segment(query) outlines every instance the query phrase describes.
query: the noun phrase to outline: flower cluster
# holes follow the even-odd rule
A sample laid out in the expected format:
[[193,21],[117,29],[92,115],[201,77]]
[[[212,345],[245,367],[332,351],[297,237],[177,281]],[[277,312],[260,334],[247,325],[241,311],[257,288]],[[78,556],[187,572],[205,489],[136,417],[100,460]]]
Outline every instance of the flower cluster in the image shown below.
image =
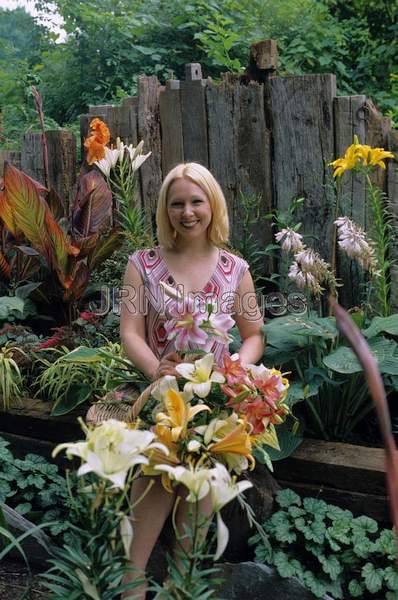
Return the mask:
[[346,171],[353,170],[360,168],[378,166],[385,169],[385,158],[394,158],[394,154],[381,148],[372,148],[371,146],[364,144],[360,144],[357,136],[354,136],[354,142],[347,149],[344,156],[330,163],[334,170],[334,177],[341,177]]
[[275,240],[281,244],[282,251],[294,253],[294,260],[291,265],[288,272],[288,278],[296,284],[299,289],[307,289],[313,295],[320,295],[323,290],[322,284],[326,284],[331,290],[333,294],[337,287],[337,283],[333,274],[329,268],[329,264],[324,261],[314,250],[306,247],[302,241],[302,236],[292,228],[288,227],[275,234]]
[[338,231],[338,244],[347,254],[351,258],[357,261],[363,269],[368,271],[372,275],[377,275],[377,262],[374,249],[366,238],[366,234],[364,230],[358,226],[351,220],[347,217],[341,217],[335,221]]
[[198,349],[208,353],[215,341],[220,341],[225,344],[231,341],[228,331],[234,326],[235,321],[228,313],[216,312],[215,304],[197,297],[179,295],[177,291],[161,281],[164,291],[173,301],[168,308],[169,319],[164,325],[168,340],[174,340],[175,349],[179,350]]
[[131,144],[127,146],[118,137],[116,141],[116,148],[110,148],[106,145],[110,142],[110,133],[106,124],[97,117],[91,121],[90,125],[91,135],[85,140],[84,145],[88,152],[87,157],[87,163],[90,165],[95,164],[107,178],[109,178],[111,170],[115,168],[118,163],[124,161],[125,157],[128,156],[132,172],[137,171],[146,159],[150,156],[151,152],[146,155],[142,154],[143,146],[144,142],[142,140],[135,148]]
[[[149,465],[142,467],[146,474],[157,474],[159,463],[175,467],[181,465],[189,467],[198,466],[210,468],[219,461],[237,474],[255,465],[252,452],[255,446],[265,444],[279,449],[275,425],[283,422],[289,410],[284,401],[288,390],[288,382],[279,371],[261,366],[242,366],[238,357],[225,355],[223,367],[214,367],[214,358],[211,353],[192,363],[182,363],[175,368],[181,377],[167,376],[161,379],[152,395],[161,403],[156,410],[154,432],[158,441],[169,449],[166,460],[156,452],[151,453]],[[165,486],[169,490],[168,469],[159,469],[164,471],[161,478]]]

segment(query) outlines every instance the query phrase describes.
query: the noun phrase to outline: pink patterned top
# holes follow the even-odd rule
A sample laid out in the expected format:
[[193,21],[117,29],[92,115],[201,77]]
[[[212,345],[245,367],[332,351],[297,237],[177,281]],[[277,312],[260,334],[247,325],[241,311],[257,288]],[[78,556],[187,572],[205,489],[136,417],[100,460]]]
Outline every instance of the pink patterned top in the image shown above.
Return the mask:
[[[144,285],[144,290],[138,296],[140,311],[146,315],[146,337],[149,346],[159,360],[164,355],[175,350],[174,341],[167,339],[164,324],[168,317],[168,307],[170,303],[175,301],[165,295],[159,284],[160,280],[172,287],[177,287],[176,283],[168,270],[167,264],[163,258],[159,246],[152,249],[139,250],[130,256],[129,260],[133,263],[141,277]],[[239,285],[245,273],[249,268],[247,262],[241,258],[223,249],[219,249],[219,257],[215,270],[203,290],[194,293],[196,297],[217,302],[217,311],[233,314],[234,310],[234,303]],[[228,346],[221,342],[215,341],[210,351],[214,354],[216,363],[222,365],[222,355],[228,350]]]

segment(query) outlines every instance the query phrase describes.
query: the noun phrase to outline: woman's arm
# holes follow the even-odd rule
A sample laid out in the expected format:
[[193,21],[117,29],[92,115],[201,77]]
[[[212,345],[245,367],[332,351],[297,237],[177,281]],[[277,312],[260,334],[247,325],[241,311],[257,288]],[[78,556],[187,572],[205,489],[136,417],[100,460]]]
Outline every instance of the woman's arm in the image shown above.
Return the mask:
[[139,312],[140,305],[139,298],[143,291],[143,283],[139,273],[131,261],[129,261],[125,273],[122,290],[121,299],[121,309],[120,332],[122,345],[128,357],[136,367],[151,379],[155,378],[159,364],[159,361],[149,347],[146,341],[145,328],[145,315]]
[[242,364],[255,363],[262,357],[264,349],[264,335],[261,330],[263,323],[263,319],[257,303],[253,281],[250,272],[247,270],[242,279],[238,289],[238,294],[235,307],[236,309],[234,317],[239,330],[242,341],[242,345],[239,351],[239,354]]

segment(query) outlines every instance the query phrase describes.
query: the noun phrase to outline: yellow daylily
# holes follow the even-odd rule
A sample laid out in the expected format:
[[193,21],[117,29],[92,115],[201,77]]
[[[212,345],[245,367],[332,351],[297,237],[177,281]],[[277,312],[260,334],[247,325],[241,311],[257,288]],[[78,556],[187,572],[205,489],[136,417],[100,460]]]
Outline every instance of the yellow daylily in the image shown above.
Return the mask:
[[210,412],[210,408],[207,405],[199,404],[192,406],[185,402],[181,393],[172,388],[170,388],[166,393],[164,401],[165,411],[167,412],[159,412],[156,417],[158,424],[164,425],[170,428],[172,441],[176,442],[181,438],[185,437],[188,423],[200,412],[205,410]]
[[355,169],[358,165],[369,166],[379,166],[385,170],[385,164],[384,159],[389,158],[394,158],[394,154],[381,148],[373,148],[366,144],[360,144],[357,136],[355,134],[354,139],[354,143],[347,148],[344,157],[337,159],[329,164],[335,169],[333,175],[335,177],[339,177],[343,175],[345,171]]

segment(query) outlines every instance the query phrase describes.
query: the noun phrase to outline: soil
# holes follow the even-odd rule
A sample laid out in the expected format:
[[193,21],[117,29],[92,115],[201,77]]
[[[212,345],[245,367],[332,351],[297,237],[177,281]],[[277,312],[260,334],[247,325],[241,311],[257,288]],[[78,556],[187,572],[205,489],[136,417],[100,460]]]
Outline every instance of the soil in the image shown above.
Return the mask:
[[49,600],[50,596],[49,592],[44,590],[37,570],[32,572],[32,577],[30,581],[25,564],[17,561],[10,561],[4,560],[0,562],[0,596],[1,600]]

